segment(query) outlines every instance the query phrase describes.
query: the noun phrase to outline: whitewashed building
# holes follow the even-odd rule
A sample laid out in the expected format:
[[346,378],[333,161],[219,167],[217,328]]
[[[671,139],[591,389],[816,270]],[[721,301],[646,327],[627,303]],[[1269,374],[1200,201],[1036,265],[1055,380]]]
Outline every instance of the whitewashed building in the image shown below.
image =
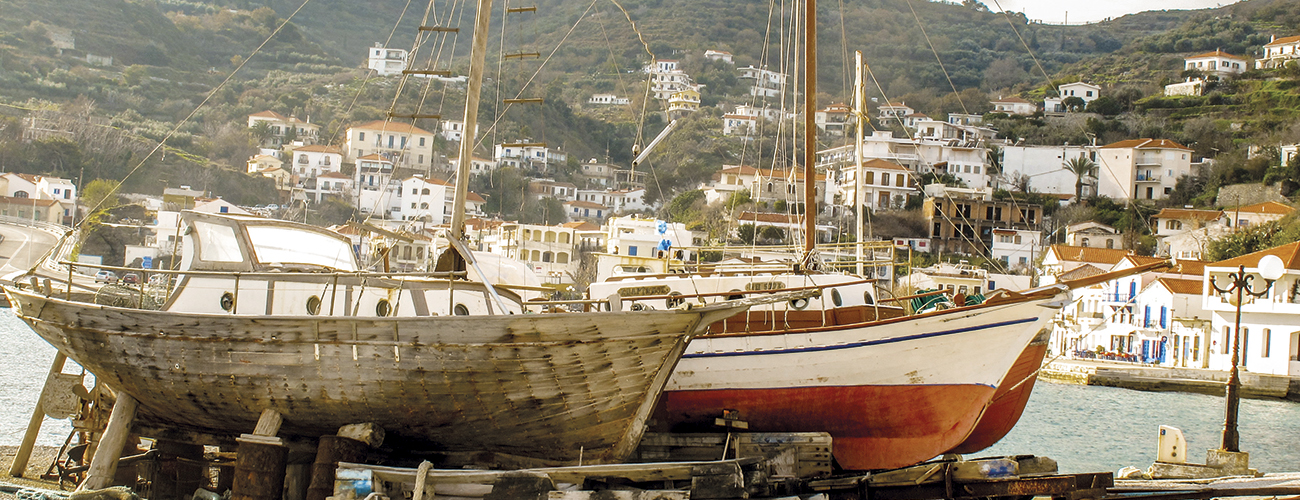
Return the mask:
[[1008,97],[1003,97],[990,103],[994,106],[993,111],[1012,115],[1030,116],[1039,110],[1035,104],[1017,96],[1012,96]]
[[[1241,335],[1241,368],[1254,373],[1295,376],[1300,375],[1300,322],[1300,241],[1227,260],[1206,264],[1204,278],[1205,284],[1204,307],[1212,316],[1209,369],[1227,370],[1230,366],[1231,346],[1235,332]],[[1246,272],[1256,276],[1254,283],[1256,290],[1262,289],[1263,279],[1259,277],[1260,260],[1268,254],[1280,258],[1285,269],[1281,278],[1275,282],[1266,296],[1244,303],[1241,307],[1241,332],[1233,331],[1236,308],[1229,303],[1226,296],[1214,292],[1209,283],[1212,278],[1221,286],[1229,286],[1228,274],[1239,270],[1239,266],[1245,266]]]
[[757,68],[752,65],[744,68],[738,68],[739,78],[753,81],[750,86],[749,95],[768,98],[772,98],[781,96],[786,84],[787,75],[779,72],[769,70],[765,68]]
[[1049,97],[1044,100],[1044,107],[1046,112],[1051,113],[1064,113],[1068,111],[1063,104],[1065,100],[1072,97],[1076,97],[1084,101],[1085,106],[1101,96],[1100,86],[1086,83],[1081,81],[1072,83],[1064,84],[1058,87],[1059,97]]
[[408,124],[390,121],[377,120],[352,126],[347,129],[347,138],[345,152],[348,162],[358,162],[360,158],[373,154],[383,155],[399,167],[427,170],[433,162],[433,142],[434,134]]
[[1121,141],[1099,147],[1097,156],[1098,172],[1098,194],[1116,199],[1137,199],[1152,200],[1163,199],[1172,193],[1178,179],[1191,174],[1191,149],[1170,140],[1145,138]]
[[1249,69],[1249,64],[1245,58],[1226,53],[1217,49],[1215,51],[1189,56],[1185,58],[1184,70],[1197,70],[1207,75],[1225,77],[1239,74]]
[[380,76],[387,76],[400,75],[407,67],[408,51],[401,49],[396,49],[386,48],[380,43],[376,42],[374,46],[368,50],[367,67],[375,71]]
[[1041,243],[1042,233],[1036,230],[1004,229],[994,228],[993,233],[993,241],[991,247],[991,252],[993,259],[1001,262],[1003,270],[1028,272],[1035,264],[1036,259],[1042,255]]
[[1283,67],[1287,63],[1293,60],[1300,59],[1300,36],[1291,36],[1280,38],[1273,37],[1270,43],[1263,45],[1264,52],[1263,57],[1255,60],[1255,67],[1258,69],[1270,69]]

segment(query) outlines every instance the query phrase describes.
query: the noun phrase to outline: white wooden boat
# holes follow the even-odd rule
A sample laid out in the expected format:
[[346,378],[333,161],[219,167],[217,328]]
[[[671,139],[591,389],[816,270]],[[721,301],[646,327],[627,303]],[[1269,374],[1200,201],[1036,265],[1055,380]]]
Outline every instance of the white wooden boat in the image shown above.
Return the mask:
[[223,435],[250,432],[263,409],[274,409],[284,417],[283,435],[318,437],[351,423],[372,422],[382,425],[400,446],[455,452],[489,452],[525,459],[519,463],[618,462],[637,445],[645,422],[689,338],[712,322],[742,311],[750,302],[661,310],[531,314],[513,292],[457,278],[457,272],[437,277],[359,273],[348,239],[324,229],[282,221],[186,212],[185,260],[170,298],[155,310],[130,306],[149,303],[141,296],[113,297],[113,305],[95,304],[93,296],[6,287],[17,315],[53,346],[109,384],[139,401],[137,425]]

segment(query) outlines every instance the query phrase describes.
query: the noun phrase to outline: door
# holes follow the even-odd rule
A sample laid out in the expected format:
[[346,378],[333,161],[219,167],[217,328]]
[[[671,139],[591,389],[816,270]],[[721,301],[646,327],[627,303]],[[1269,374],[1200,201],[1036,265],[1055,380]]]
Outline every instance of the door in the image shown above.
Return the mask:
[[1142,357],[1144,361],[1151,358],[1151,340],[1142,340]]

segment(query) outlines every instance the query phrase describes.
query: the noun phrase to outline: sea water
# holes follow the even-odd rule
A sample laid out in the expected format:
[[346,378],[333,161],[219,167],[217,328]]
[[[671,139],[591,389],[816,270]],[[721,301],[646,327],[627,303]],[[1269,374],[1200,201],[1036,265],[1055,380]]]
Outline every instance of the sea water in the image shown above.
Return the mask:
[[[56,353],[55,349],[38,336],[9,309],[0,309],[0,446],[15,446],[21,443],[36,404]],[[61,445],[72,430],[68,419],[57,420],[46,417],[36,444],[56,446]],[[81,373],[81,368],[69,359],[64,368],[64,373]],[[93,380],[92,376],[87,375],[87,381]]]
[[[1156,459],[1158,426],[1167,425],[1181,429],[1187,438],[1189,462],[1205,463],[1205,450],[1220,447],[1225,406],[1223,397],[1188,393],[1137,391],[1117,388],[1058,384],[1038,382],[1018,425],[1001,441],[989,449],[971,456],[1027,454],[1050,457],[1056,460],[1062,472],[1113,472],[1127,465],[1146,470]],[[1288,401],[1241,399],[1239,410],[1240,449],[1249,453],[1250,466],[1264,472],[1287,472],[1300,470],[1300,404]]]

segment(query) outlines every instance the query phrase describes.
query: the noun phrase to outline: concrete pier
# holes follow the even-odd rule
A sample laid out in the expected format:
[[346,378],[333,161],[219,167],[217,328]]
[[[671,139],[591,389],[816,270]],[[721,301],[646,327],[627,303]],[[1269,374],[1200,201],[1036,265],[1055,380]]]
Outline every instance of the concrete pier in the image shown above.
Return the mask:
[[[1151,391],[1172,391],[1222,395],[1228,374],[1223,371],[1189,368],[1179,368],[1090,360],[1058,359],[1047,364],[1039,374],[1039,378],[1050,382],[1113,387]],[[1240,373],[1242,396],[1263,399],[1288,399],[1300,401],[1300,378],[1284,376],[1259,374],[1244,371]]]

